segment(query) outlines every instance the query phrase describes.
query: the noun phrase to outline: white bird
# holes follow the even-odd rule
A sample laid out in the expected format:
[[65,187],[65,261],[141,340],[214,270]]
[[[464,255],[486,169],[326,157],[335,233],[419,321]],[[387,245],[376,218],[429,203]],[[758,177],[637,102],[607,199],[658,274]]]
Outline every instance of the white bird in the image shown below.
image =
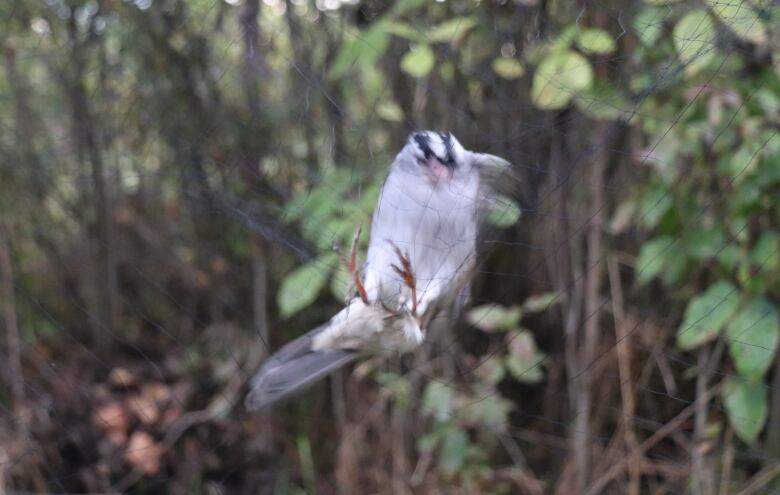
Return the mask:
[[493,196],[485,177],[508,169],[509,163],[495,156],[468,151],[449,133],[422,131],[410,135],[406,144],[394,161],[382,189],[372,220],[369,246],[362,281],[354,264],[356,242],[349,265],[359,295],[328,322],[289,343],[267,359],[253,378],[246,404],[250,410],[261,408],[291,395],[357,358],[362,353],[399,353],[413,349],[423,342],[427,323],[437,312],[451,304],[464,291],[476,262],[476,242],[481,213]]

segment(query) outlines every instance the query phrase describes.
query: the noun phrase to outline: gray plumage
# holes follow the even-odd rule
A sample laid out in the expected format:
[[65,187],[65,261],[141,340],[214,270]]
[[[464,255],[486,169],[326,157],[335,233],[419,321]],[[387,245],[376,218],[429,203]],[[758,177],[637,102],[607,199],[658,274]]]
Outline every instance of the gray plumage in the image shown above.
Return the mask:
[[311,346],[313,337],[325,328],[322,326],[303,335],[287,344],[266,360],[251,381],[251,388],[246,400],[246,407],[250,410],[256,410],[284,400],[296,393],[305,389],[331,373],[353,361],[358,355],[356,351],[347,349],[323,350],[313,350]]

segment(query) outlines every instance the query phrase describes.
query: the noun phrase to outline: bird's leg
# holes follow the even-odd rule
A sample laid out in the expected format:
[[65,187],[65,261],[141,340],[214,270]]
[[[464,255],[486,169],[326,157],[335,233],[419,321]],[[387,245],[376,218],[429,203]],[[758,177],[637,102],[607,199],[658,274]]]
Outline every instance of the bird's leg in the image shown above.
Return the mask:
[[401,268],[394,264],[390,265],[393,270],[400,276],[405,284],[411,289],[412,305],[411,312],[413,316],[417,316],[417,306],[416,281],[408,255],[408,252],[405,256],[394,242],[390,241],[390,243],[399,259],[401,263]]
[[[357,252],[359,239],[362,229],[362,225],[357,228],[352,241],[350,254],[348,260],[341,259],[342,263],[352,278],[352,282],[357,290],[360,297],[364,304],[368,305],[369,303],[367,294],[357,269]],[[352,287],[350,287],[348,293],[352,291]]]

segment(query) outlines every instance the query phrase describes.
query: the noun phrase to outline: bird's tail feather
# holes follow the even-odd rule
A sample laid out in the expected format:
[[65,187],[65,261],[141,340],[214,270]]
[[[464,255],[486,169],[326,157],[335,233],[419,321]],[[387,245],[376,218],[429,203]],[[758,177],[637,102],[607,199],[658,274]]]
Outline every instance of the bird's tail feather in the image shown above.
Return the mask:
[[256,410],[270,405],[293,395],[354,360],[357,356],[356,351],[346,349],[328,350],[311,350],[312,337],[321,329],[317,329],[302,336],[289,343],[267,359],[251,381],[251,389],[246,400],[246,407],[250,410]]

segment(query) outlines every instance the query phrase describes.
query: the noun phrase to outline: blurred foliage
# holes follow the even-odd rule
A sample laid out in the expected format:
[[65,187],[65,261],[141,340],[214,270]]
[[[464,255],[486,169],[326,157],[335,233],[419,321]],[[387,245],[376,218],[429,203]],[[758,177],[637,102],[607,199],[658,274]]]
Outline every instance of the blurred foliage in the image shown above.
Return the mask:
[[[780,8],[773,0],[603,2],[307,0],[10,0],[0,3],[0,249],[11,254],[10,268],[0,265],[3,352],[8,354],[0,391],[0,490],[37,492],[404,493],[579,493],[621,467],[598,493],[709,493],[696,483],[719,476],[724,494],[761,482],[769,494],[780,453],[780,136]],[[365,253],[371,216],[388,165],[411,129],[451,129],[467,148],[507,157],[514,164],[516,180],[493,203],[479,247],[484,257],[465,316],[412,357],[369,360],[282,409],[273,417],[248,418],[239,408],[242,384],[265,353],[328,319],[354,290],[342,263],[360,226],[358,253]],[[675,426],[664,441],[648,444],[667,425]],[[594,346],[585,334],[590,321],[596,321]],[[577,399],[583,392],[593,400],[584,410]],[[21,343],[11,346],[16,325]],[[677,419],[691,409],[691,422]]]
[[[678,348],[692,351],[720,337],[728,342],[729,355],[738,373],[723,389],[725,407],[730,423],[743,441],[754,442],[766,421],[767,399],[764,377],[775,358],[780,338],[780,323],[775,305],[780,295],[777,274],[780,252],[778,241],[780,149],[776,123],[780,106],[780,81],[777,70],[771,67],[751,70],[749,56],[740,59],[739,54],[717,47],[716,36],[733,36],[755,44],[754,51],[766,50],[770,45],[768,20],[778,15],[776,7],[760,10],[755,6],[708,1],[709,8],[692,8],[674,24],[673,32],[676,51],[685,73],[643,103],[643,112],[681,115],[680,126],[669,140],[660,138],[671,131],[657,120],[639,117],[639,124],[655,144],[642,161],[655,172],[634,201],[638,220],[658,236],[642,245],[638,260],[638,282],[645,284],[657,277],[688,301],[676,338]],[[711,89],[708,82],[725,66],[739,76],[731,87]],[[645,52],[640,66],[651,74],[655,67],[653,51]],[[715,29],[719,21],[728,31]]]

